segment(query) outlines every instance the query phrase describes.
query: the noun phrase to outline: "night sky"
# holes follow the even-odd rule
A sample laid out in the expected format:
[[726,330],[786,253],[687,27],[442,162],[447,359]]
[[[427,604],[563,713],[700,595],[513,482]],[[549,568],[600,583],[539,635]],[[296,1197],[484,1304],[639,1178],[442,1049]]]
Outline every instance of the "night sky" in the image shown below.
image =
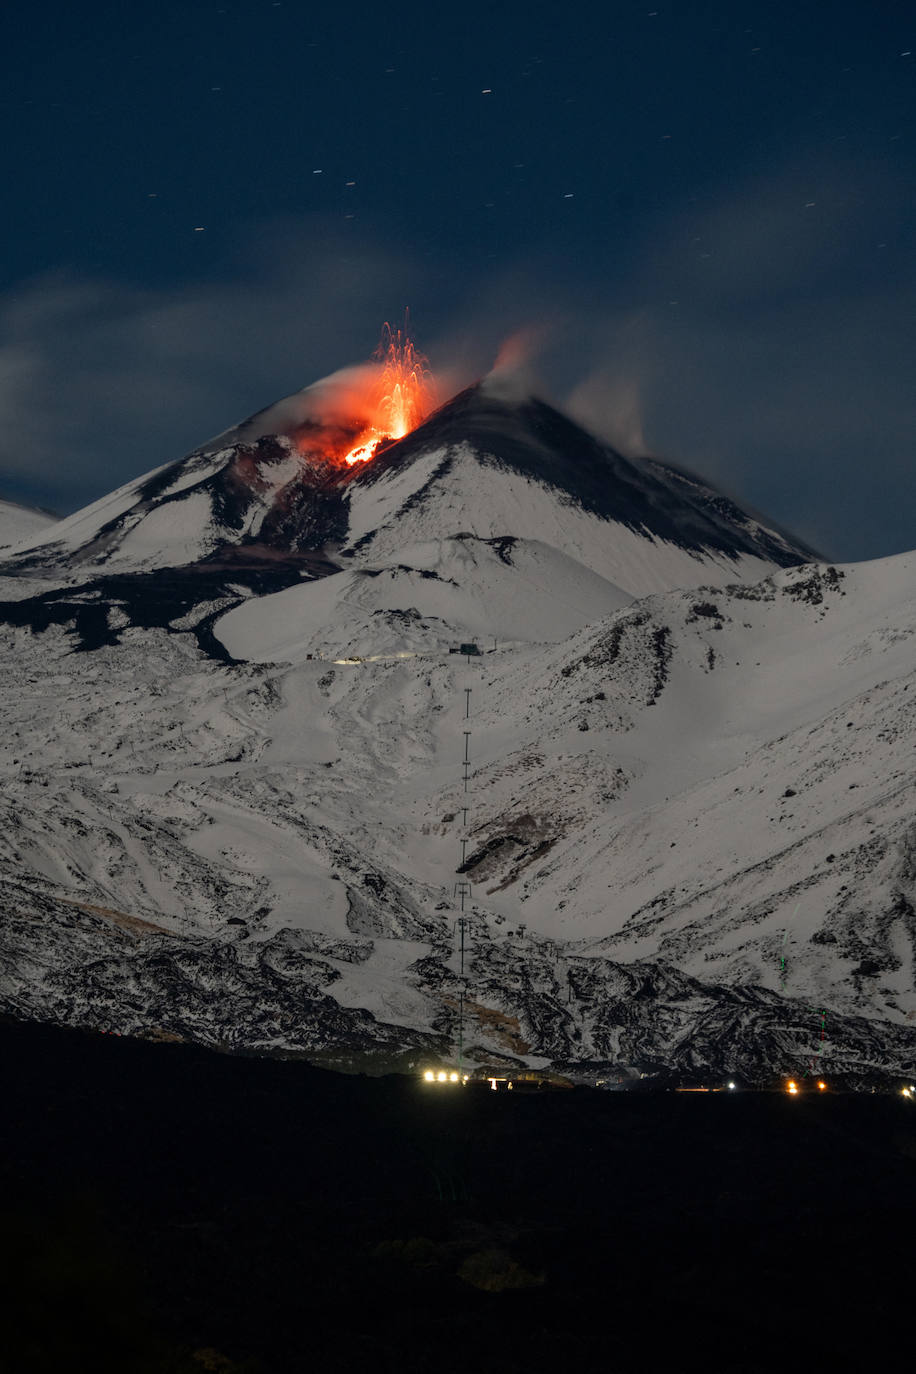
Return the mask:
[[839,560],[872,557],[916,547],[916,275],[913,256],[916,11],[910,3],[675,3],[317,6],[292,0],[122,4],[19,7],[2,51],[4,242],[0,304],[0,493],[66,512],[192,447],[275,399],[372,353],[382,321],[411,308],[417,342],[456,385],[490,368],[504,338],[522,329],[531,337],[539,390],[630,452],[652,452],[693,467]]

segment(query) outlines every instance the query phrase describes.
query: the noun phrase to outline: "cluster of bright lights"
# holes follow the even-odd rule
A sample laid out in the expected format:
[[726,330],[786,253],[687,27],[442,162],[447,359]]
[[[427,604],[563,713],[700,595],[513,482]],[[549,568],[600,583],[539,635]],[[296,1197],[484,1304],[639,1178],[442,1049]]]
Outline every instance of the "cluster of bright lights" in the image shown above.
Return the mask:
[[[426,1069],[423,1075],[424,1081],[430,1083],[466,1084],[469,1080],[469,1075],[460,1073],[454,1070],[438,1069],[440,1070]],[[901,1093],[907,1100],[916,1101],[916,1085],[912,1084],[902,1087]],[[792,1096],[798,1095],[800,1089],[798,1083],[794,1080],[788,1080],[786,1084],[786,1092]],[[818,1080],[816,1086],[818,1091],[827,1091],[827,1083],[823,1080]],[[735,1090],[737,1086],[734,1081],[729,1081],[727,1085],[728,1090]],[[499,1080],[492,1078],[488,1080],[495,1090]],[[706,1087],[692,1091],[710,1091]],[[690,1091],[690,1089],[681,1089],[681,1091]],[[511,1081],[508,1086],[512,1086]]]
[[[798,1084],[793,1080],[789,1080],[786,1085],[786,1090],[789,1095],[797,1095],[799,1091]],[[826,1091],[827,1087],[826,1081],[818,1080],[816,1086],[819,1091]]]
[[[466,1084],[469,1080],[469,1076],[453,1070],[438,1070],[426,1069],[423,1075],[424,1081],[431,1083],[437,1083]],[[901,1093],[907,1100],[916,1101],[916,1084],[902,1087]],[[800,1091],[798,1083],[794,1080],[788,1080],[786,1084],[786,1092],[792,1096],[798,1095]],[[827,1090],[827,1083],[823,1080],[818,1080],[816,1084],[817,1090],[822,1092]],[[499,1080],[492,1077],[489,1081],[492,1088],[496,1090]],[[728,1081],[727,1090],[735,1090],[737,1086],[734,1081]],[[680,1089],[680,1091],[709,1091],[708,1087],[696,1089]],[[508,1087],[512,1088],[512,1083],[508,1082]]]

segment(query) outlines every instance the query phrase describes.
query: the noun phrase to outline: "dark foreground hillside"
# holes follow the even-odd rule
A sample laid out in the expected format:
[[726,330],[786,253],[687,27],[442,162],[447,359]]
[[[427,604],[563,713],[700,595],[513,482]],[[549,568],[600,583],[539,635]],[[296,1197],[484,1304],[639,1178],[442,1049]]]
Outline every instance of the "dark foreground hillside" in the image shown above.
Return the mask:
[[426,1087],[411,1080],[340,1077],[296,1063],[222,1057],[199,1050],[6,1023],[2,1026],[2,1288],[9,1314],[0,1325],[0,1367],[5,1373],[182,1374],[296,1374],[314,1371],[656,1371],[882,1370],[907,1367],[913,1359],[913,1248],[916,1237],[916,1106],[891,1096],[629,1095],[570,1090],[528,1095]]

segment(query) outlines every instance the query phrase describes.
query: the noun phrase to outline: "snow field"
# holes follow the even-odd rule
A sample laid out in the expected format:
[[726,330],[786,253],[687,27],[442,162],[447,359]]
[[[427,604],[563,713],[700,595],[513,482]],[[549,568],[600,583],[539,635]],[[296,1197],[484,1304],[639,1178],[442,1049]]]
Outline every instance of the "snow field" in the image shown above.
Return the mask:
[[[147,995],[133,960],[166,960],[175,1005],[188,998],[188,1026],[216,1025],[220,978],[252,1044],[278,1046],[358,1035],[450,1035],[455,1023],[455,872],[465,836],[473,886],[468,946],[469,1034],[528,1060],[575,1053],[636,1053],[623,1028],[602,1019],[608,999],[632,996],[621,961],[668,989],[680,1043],[692,1018],[725,1015],[713,990],[745,989],[778,1032],[777,993],[881,1025],[912,1025],[916,816],[912,748],[916,686],[912,665],[914,562],[909,556],[872,565],[781,572],[754,587],[706,588],[645,599],[584,625],[559,643],[514,643],[470,661],[432,647],[421,657],[348,664],[320,660],[225,667],[202,658],[190,637],[127,630],[123,645],[80,656],[59,627],[38,636],[6,629],[0,683],[8,719],[0,754],[10,818],[0,843],[0,882],[15,910],[21,959],[39,919],[47,931],[47,953],[26,975],[4,975],[17,1007],[53,1006],[84,1017],[111,1000],[136,1019]],[[503,563],[464,541],[413,552],[437,571],[444,556],[495,579],[474,594],[499,601]],[[470,791],[462,789],[463,731],[469,728]],[[163,934],[130,934],[123,921],[144,921]],[[306,988],[317,1020],[297,1022]],[[336,591],[321,604],[335,624],[341,602]],[[62,977],[60,963],[101,973]],[[208,975],[195,950],[218,961]]]

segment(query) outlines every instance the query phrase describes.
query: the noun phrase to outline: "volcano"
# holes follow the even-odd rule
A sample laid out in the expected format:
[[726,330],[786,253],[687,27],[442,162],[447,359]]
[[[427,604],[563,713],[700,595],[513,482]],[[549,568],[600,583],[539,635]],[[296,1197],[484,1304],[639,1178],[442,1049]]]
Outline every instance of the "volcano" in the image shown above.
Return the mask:
[[[643,596],[678,588],[752,582],[774,570],[817,557],[805,545],[740,507],[694,474],[652,458],[626,458],[537,397],[508,398],[492,376],[464,390],[398,440],[383,437],[365,445],[365,421],[320,404],[321,382],[274,404],[181,459],[146,474],[10,551],[0,570],[45,584],[40,594],[0,606],[0,617],[41,631],[50,624],[68,625],[87,650],[117,641],[127,626],[191,629],[206,652],[236,660],[297,661],[300,655],[361,656],[434,649],[477,637],[552,643]],[[369,459],[353,462],[354,447]]]
[[91,576],[223,563],[276,568],[277,562],[364,561],[393,555],[404,545],[469,532],[483,538],[532,538],[571,555],[633,596],[677,586],[748,579],[815,556],[803,544],[750,514],[693,474],[654,459],[627,459],[539,399],[506,400],[484,380],[453,398],[401,440],[381,443],[370,461],[349,466],[338,459],[341,437],[308,416],[308,389],[275,404],[183,458],[144,475],[18,546],[15,569]]
[[[916,1069],[916,789],[912,761],[916,680],[911,666],[916,562],[911,555],[838,569],[689,472],[654,458],[625,458],[535,396],[510,397],[490,378],[460,393],[395,440],[384,418],[317,415],[310,388],[10,550],[1,566],[0,771],[10,814],[0,836],[0,1010],[8,1015],[258,1052],[305,1054],[322,1063],[389,1070],[462,1053],[479,1066],[551,1064],[570,1077],[739,1074],[750,1084],[824,1067],[856,1083]],[[454,945],[462,913],[466,960]]]

